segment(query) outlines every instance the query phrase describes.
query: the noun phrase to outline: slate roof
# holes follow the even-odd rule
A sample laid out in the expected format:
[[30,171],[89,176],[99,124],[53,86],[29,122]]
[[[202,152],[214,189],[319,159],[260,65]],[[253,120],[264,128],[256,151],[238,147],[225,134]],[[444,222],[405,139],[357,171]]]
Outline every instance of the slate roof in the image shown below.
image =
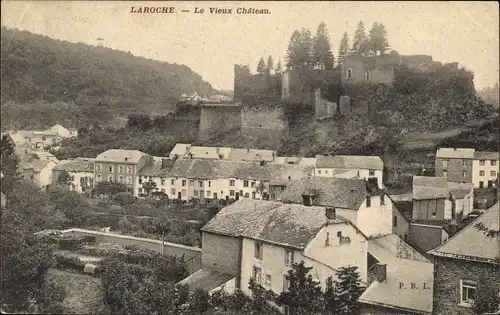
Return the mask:
[[474,154],[475,159],[482,160],[499,160],[500,158],[500,153],[498,152],[490,152],[480,151],[476,151]]
[[162,167],[163,163],[160,159],[160,161],[156,160],[154,163],[147,165],[141,169],[138,173],[139,176],[143,176],[162,177],[169,177],[171,173],[172,166],[167,165],[166,167]]
[[474,159],[475,151],[475,149],[469,148],[439,148],[436,153],[436,158],[441,158],[460,159]]
[[181,160],[177,160],[174,165],[171,172],[172,176],[184,178],[203,179],[231,178],[268,181],[271,180],[287,179],[289,176],[294,178],[306,176],[313,169],[310,167],[295,165],[283,165],[270,163],[262,166],[258,163],[252,162],[219,160],[197,159],[185,159]]
[[317,155],[316,158],[317,160],[315,165],[319,168],[330,168],[353,169],[364,169],[383,170],[383,163],[379,156],[351,156],[343,155],[329,156]]
[[[371,283],[359,299],[359,302],[400,309],[411,310],[424,313],[432,313],[433,291],[433,271],[434,267],[432,263],[393,233],[384,237],[368,240],[368,252],[373,256],[381,263],[386,265],[386,280],[382,282],[375,281]],[[419,290],[402,290],[400,287],[400,282],[408,286],[413,282],[419,286]],[[422,288],[424,282],[427,289]]]
[[170,156],[177,155],[179,158],[184,156],[187,152],[188,150],[191,146],[191,144],[180,143],[176,143],[176,144],[169,154]]
[[195,146],[191,146],[188,151],[184,156],[184,157],[188,157],[190,153],[192,154],[192,158],[195,159],[220,159],[219,154],[222,154],[224,159],[225,158],[230,154],[231,148],[227,147],[209,147]]
[[489,237],[475,226],[480,224],[489,229],[499,231],[499,215],[500,211],[498,202],[463,229],[456,234],[445,243],[428,253],[437,256],[448,257],[460,259],[469,260],[489,262],[493,262],[500,257],[500,236]]
[[278,156],[274,158],[274,163],[281,164],[292,164],[308,166],[315,166],[316,164],[316,158],[296,157],[290,157]]
[[299,180],[287,187],[280,197],[280,201],[301,204],[303,203],[302,194],[307,190],[313,189],[318,192],[318,196],[313,199],[313,205],[320,206],[332,206],[341,208],[357,210],[361,206],[367,195],[366,183],[360,179],[333,178],[321,177],[310,177]]
[[[324,207],[307,206],[290,204],[286,204],[278,202],[248,199],[242,199],[224,208],[210,221],[200,231],[226,235],[236,237],[241,236],[287,246],[303,249],[312,240],[327,221]],[[343,218],[337,215],[337,219],[328,222],[335,224],[348,222]]]
[[94,169],[94,159],[75,159],[73,160],[62,160],[59,164],[55,166],[53,170],[57,171],[78,172],[84,172],[93,173]]
[[33,169],[33,171],[37,173],[44,169],[46,167],[51,163],[55,163],[54,161],[48,160],[44,160],[34,159],[29,162],[25,163],[20,167],[25,170],[29,169]]
[[227,158],[228,160],[245,161],[265,161],[270,162],[274,161],[276,153],[275,151],[271,150],[248,149],[232,148]]
[[98,155],[95,161],[98,162],[133,163],[138,163],[143,156],[147,156],[147,154],[137,150],[114,149],[110,149]]
[[445,177],[413,176],[413,199],[418,200],[433,199],[448,198],[451,193],[454,198],[459,199],[464,198],[471,193],[473,186],[471,183],[464,183],[448,182]]
[[205,268],[199,270],[180,281],[178,284],[184,285],[188,285],[190,290],[194,291],[197,289],[201,289],[208,292],[224,284],[230,280],[234,278],[233,276],[210,269]]

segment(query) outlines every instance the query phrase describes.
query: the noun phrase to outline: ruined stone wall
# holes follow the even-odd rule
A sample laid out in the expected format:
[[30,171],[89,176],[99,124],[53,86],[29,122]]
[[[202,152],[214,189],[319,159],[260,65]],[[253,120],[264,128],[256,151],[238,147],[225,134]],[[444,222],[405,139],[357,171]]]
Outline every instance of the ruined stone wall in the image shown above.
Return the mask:
[[205,140],[210,138],[217,134],[241,129],[241,107],[237,106],[224,106],[220,105],[218,106],[201,106],[201,110],[199,128],[199,140]]
[[283,119],[283,111],[281,108],[273,107],[243,107],[241,113],[241,131],[243,136],[255,138],[262,137],[269,137],[277,142],[281,136],[285,135],[288,131],[288,127],[286,123]]

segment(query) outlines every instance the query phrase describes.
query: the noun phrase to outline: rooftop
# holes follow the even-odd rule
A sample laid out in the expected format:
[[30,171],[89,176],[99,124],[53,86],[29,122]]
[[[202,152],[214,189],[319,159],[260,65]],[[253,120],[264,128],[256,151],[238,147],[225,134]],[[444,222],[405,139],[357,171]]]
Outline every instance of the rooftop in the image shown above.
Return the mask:
[[367,195],[367,189],[366,184],[363,180],[357,179],[336,178],[318,177],[308,177],[297,181],[286,188],[280,197],[280,201],[301,204],[303,203],[302,194],[308,190],[314,190],[319,194],[313,198],[312,204],[316,206],[332,206],[341,208],[357,210],[364,201]]
[[98,155],[95,161],[98,162],[105,162],[126,163],[124,162],[131,163],[138,163],[141,158],[148,155],[147,154],[137,150],[114,149],[110,149]]
[[176,155],[179,157],[183,157],[188,151],[191,146],[191,144],[180,143],[176,143],[176,144],[169,154],[171,156]]
[[500,154],[497,150],[497,152],[490,152],[480,151],[476,151],[474,154],[475,159],[484,160],[499,160],[500,158]]
[[214,159],[216,160],[221,159],[220,154],[221,154],[223,158],[225,158],[230,154],[231,148],[227,147],[209,147],[195,146],[191,146],[188,150],[184,156],[184,157],[188,157],[191,153],[193,159]]
[[474,159],[475,151],[475,149],[469,148],[439,148],[436,153],[436,158],[442,158],[461,159]]
[[69,160],[63,160],[56,166],[55,166],[53,170],[57,171],[78,172],[93,172],[94,170],[94,159],[88,158],[90,159],[86,159],[78,158],[79,159]]
[[183,285],[188,285],[189,289],[193,291],[197,289],[201,289],[208,292],[224,284],[233,278],[233,276],[215,271],[216,270],[208,269],[204,268],[199,270],[180,281],[178,284]]
[[[308,207],[301,205],[285,204],[278,202],[248,199],[242,199],[224,208],[210,221],[201,229],[204,232],[208,232],[226,235],[235,237],[240,236],[261,240],[285,246],[289,246],[302,249],[312,240],[327,221],[324,207]],[[348,223],[344,218],[337,216],[337,219],[328,221],[330,223]]]
[[445,243],[431,251],[429,253],[435,256],[447,257],[466,260],[479,261],[492,263],[497,262],[500,257],[500,236],[498,234],[489,236],[481,229],[490,229],[498,232],[499,228],[499,215],[500,211],[498,202],[463,229],[456,234]]
[[[141,169],[138,173],[139,176],[165,177],[169,177],[171,173],[171,170],[173,166],[173,163],[166,163],[166,166],[162,160],[155,160],[154,163],[147,165]],[[169,161],[171,160],[166,160]]]
[[362,169],[383,170],[383,162],[380,157],[376,156],[351,156],[343,155],[329,156],[317,155],[316,158],[317,159],[316,166],[319,168],[329,168],[352,169]]
[[448,182],[445,177],[416,176],[413,177],[413,199],[418,200],[433,199],[448,198],[450,194],[457,199],[462,199],[471,193],[473,186],[471,183],[466,183]]
[[276,152],[272,150],[247,149],[232,148],[227,158],[228,160],[247,161],[266,161],[270,162],[274,161],[275,155],[276,157]]

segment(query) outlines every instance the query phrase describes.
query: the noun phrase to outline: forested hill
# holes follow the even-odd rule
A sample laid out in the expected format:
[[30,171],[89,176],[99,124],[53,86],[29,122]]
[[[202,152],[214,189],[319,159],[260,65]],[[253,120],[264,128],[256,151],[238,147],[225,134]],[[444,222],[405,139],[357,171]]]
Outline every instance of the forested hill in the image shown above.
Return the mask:
[[1,79],[2,129],[11,127],[22,128],[42,128],[58,123],[74,127],[84,126],[94,122],[104,124],[136,112],[147,114],[164,114],[172,109],[181,94],[196,92],[201,95],[213,95],[216,91],[203,78],[184,65],[172,64],[133,56],[129,53],[108,48],[57,40],[25,31],[13,30],[2,27],[1,38]]

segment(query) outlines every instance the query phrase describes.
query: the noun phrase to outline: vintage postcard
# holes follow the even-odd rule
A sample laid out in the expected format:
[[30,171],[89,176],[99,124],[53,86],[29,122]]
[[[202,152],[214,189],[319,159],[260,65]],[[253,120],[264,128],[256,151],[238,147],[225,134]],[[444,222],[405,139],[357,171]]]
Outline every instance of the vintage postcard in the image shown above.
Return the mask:
[[500,314],[499,99],[499,6],[497,2],[463,1],[18,1],[1,1],[1,313],[45,314],[270,315],[476,315]]

